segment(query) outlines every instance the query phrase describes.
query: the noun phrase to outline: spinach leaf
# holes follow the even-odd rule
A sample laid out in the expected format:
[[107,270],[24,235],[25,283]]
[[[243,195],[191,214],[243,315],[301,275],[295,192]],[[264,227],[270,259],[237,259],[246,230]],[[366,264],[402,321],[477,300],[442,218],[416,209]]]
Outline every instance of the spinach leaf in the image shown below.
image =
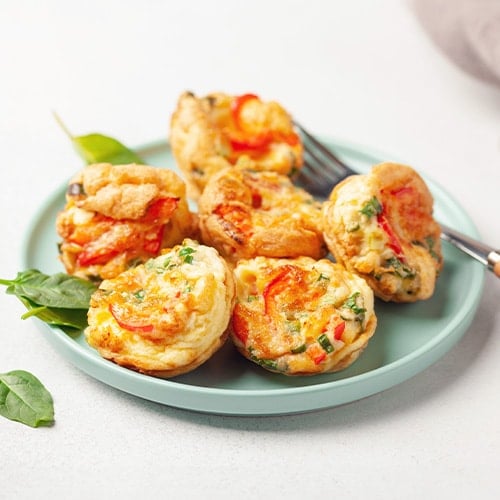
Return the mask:
[[93,292],[97,289],[97,285],[80,278],[62,273],[57,273],[53,275],[46,275],[35,269],[29,269],[18,273],[15,279],[11,280],[0,279],[0,283],[7,286],[6,292],[18,297],[28,310],[21,318],[25,319],[34,316],[50,325],[59,327],[68,334],[76,334],[87,327],[87,312],[90,305],[90,299]]
[[62,273],[57,273],[53,275],[47,275],[35,269],[29,269],[18,273],[15,279],[11,280],[0,279],[0,283],[7,286],[6,293],[26,298],[37,305],[55,308],[78,309],[88,309],[91,295],[97,289],[96,285],[84,279]]
[[87,309],[78,309],[56,308],[38,305],[23,297],[18,297],[20,300],[26,307],[28,311],[22,315],[22,319],[27,319],[34,316],[49,325],[58,327],[66,333],[70,335],[77,335],[88,326],[87,313]]
[[16,370],[4,374],[0,374],[0,415],[14,421],[17,421],[32,427],[38,427],[42,425],[51,425],[54,421],[54,409],[52,396],[38,379],[30,373],[22,370]]

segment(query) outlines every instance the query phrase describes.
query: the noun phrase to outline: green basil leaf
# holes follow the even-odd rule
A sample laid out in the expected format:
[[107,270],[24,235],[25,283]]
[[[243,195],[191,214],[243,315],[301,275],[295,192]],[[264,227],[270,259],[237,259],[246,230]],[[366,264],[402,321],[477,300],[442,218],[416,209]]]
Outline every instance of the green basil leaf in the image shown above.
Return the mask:
[[38,379],[30,373],[22,370],[16,370],[4,374],[0,374],[0,415],[14,421],[17,421],[32,427],[38,427],[42,425],[51,425],[54,421],[54,409],[52,396]]
[[80,136],[74,136],[69,130],[58,115],[54,112],[54,117],[61,128],[70,139],[79,154],[86,164],[102,163],[121,164],[137,163],[144,164],[144,161],[136,153],[114,138],[97,133],[93,133]]
[[53,275],[47,275],[35,269],[30,269],[25,271],[19,272],[14,280],[8,280],[0,279],[0,283],[9,286],[6,290],[7,293],[26,298],[37,305],[55,308],[78,309],[88,309],[92,293],[96,290],[97,286],[92,282],[73,276],[68,275],[64,273],[57,273]]
[[117,140],[111,137],[96,133],[86,135],[77,137],[71,137],[77,151],[87,164],[100,163],[122,164],[137,163],[141,164],[145,162],[134,152]]

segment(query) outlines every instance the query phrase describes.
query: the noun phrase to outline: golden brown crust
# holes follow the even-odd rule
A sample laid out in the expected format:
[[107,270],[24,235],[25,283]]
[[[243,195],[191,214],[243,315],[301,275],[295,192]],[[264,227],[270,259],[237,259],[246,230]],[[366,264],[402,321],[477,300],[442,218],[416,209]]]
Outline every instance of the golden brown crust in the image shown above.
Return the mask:
[[89,165],[70,180],[64,210],[58,214],[56,225],[58,233],[62,240],[60,247],[60,257],[68,273],[85,278],[104,279],[114,277],[133,263],[142,262],[158,254],[161,249],[179,243],[183,238],[193,235],[196,219],[188,207],[185,184],[173,171],[144,165],[113,165],[105,163]]
[[163,378],[175,376],[193,370],[210,358],[224,344],[228,334],[227,328],[235,297],[235,286],[232,271],[214,249],[199,244],[192,240],[185,240],[183,244],[166,251],[160,256],[125,272],[112,279],[103,281],[92,298],[88,316],[89,326],[85,332],[88,343],[104,357],[122,366],[147,374]]
[[285,110],[276,102],[264,102],[257,98],[245,104],[235,122],[233,109],[235,104],[243,96],[231,96],[221,93],[213,93],[200,98],[189,92],[185,92],[179,98],[176,109],[171,117],[170,141],[174,157],[187,182],[189,196],[197,200],[211,176],[222,169],[234,165],[239,165],[258,170],[273,170],[288,175],[302,166],[302,146],[298,136],[293,129],[291,118]]
[[229,167],[216,174],[211,178],[198,202],[201,234],[204,243],[213,246],[225,257],[232,262],[260,255],[270,257],[290,257],[309,256],[317,259],[326,255],[326,246],[323,239],[321,223],[321,206],[313,197],[303,190],[293,185],[289,178],[276,172],[252,171],[236,167]]
[[311,375],[342,370],[354,362],[366,346],[375,331],[377,322],[373,307],[373,293],[364,280],[337,264],[325,259],[317,260],[306,257],[291,259],[275,259],[258,257],[254,259],[240,261],[235,268],[237,299],[231,322],[231,337],[237,348],[243,356],[269,370],[287,375]]
[[388,162],[374,166],[369,174],[349,177],[335,187],[323,208],[324,237],[329,249],[339,263],[366,279],[377,296],[387,301],[410,302],[429,298],[433,294],[437,277],[443,265],[440,240],[440,228],[433,216],[433,198],[425,182],[411,167]]
[[[143,216],[151,202],[155,199],[171,196],[185,198],[185,186],[183,181],[171,170],[135,164],[117,165],[104,163],[86,166],[69,183],[82,183],[86,196],[76,201],[76,206],[83,209],[96,212],[114,219],[137,219]],[[72,201],[71,197],[67,196],[68,201]]]

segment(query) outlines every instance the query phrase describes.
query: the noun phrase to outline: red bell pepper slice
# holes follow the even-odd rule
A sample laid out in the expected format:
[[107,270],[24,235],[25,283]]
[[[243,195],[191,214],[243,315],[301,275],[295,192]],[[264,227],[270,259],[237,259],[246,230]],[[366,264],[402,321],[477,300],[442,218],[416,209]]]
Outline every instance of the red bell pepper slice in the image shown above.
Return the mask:
[[299,271],[297,267],[290,265],[283,265],[278,271],[278,272],[265,287],[263,291],[263,295],[265,307],[265,313],[268,314],[273,311],[276,303],[275,297],[279,294],[290,288],[300,280]]
[[[160,250],[166,223],[176,209],[180,199],[175,197],[159,198],[149,206],[144,216],[135,221],[126,219],[121,221],[117,221],[106,217],[102,219],[99,223],[106,224],[105,229],[109,230],[114,225],[131,223],[132,225],[137,223],[150,225],[150,228],[146,228],[141,235],[142,242],[142,250],[155,256]],[[124,251],[130,249],[129,244],[125,241],[110,242],[110,246],[96,247],[90,241],[87,247],[77,256],[77,264],[81,266],[101,265],[105,264],[115,256]],[[154,236],[150,238],[143,237],[148,234]],[[140,242],[138,246],[140,249]]]
[[334,331],[334,339],[337,340],[341,340],[343,332],[344,332],[346,326],[346,322],[344,321],[335,326]]
[[323,361],[324,361],[327,356],[327,353],[317,344],[313,344],[308,347],[306,352],[308,356],[312,359],[315,364],[318,365]]
[[399,241],[384,213],[384,212],[377,215],[377,221],[379,225],[384,231],[387,235],[389,239],[388,246],[396,255],[401,261],[405,261],[403,250]]
[[231,137],[230,141],[233,151],[242,153],[246,151],[258,153],[266,153],[271,143],[276,142],[284,142],[291,146],[296,146],[299,142],[299,136],[294,132],[287,134],[269,131],[268,133],[253,136],[249,135],[242,137]]
[[169,197],[167,198],[161,198],[153,202],[148,208],[145,214],[141,219],[141,222],[148,223],[155,223],[160,221],[164,222],[172,216],[178,205],[180,198],[176,197]]
[[147,239],[143,246],[143,250],[148,253],[155,255],[157,255],[161,247],[165,226],[166,225],[162,225],[156,232],[153,239]]
[[110,304],[108,308],[113,317],[121,328],[134,332],[145,332],[143,333],[151,332],[154,328],[153,324],[149,323],[135,323],[130,320],[125,320],[121,318],[120,310],[114,304]]
[[237,139],[233,137],[230,140],[231,147],[234,151],[239,153],[247,151],[254,152],[258,152],[262,153],[267,151],[269,145],[273,140],[271,134],[263,134],[265,135],[253,136],[249,136],[244,139]]
[[252,191],[252,208],[258,209],[259,208],[262,206],[262,196],[259,192],[255,191]]
[[236,97],[232,102],[231,109],[232,116],[235,124],[238,129],[243,129],[241,119],[241,111],[247,102],[255,99],[259,100],[259,97],[254,94],[248,93]]
[[236,129],[242,133],[229,138],[233,151],[240,153],[244,152],[265,153],[268,149],[270,144],[274,142],[285,142],[291,146],[297,145],[300,140],[298,135],[294,132],[286,134],[279,132],[270,130],[256,135],[249,132],[245,127],[241,117],[241,112],[243,108],[248,102],[256,99],[259,100],[259,97],[254,94],[248,93],[236,97],[232,102],[231,112]]
[[231,111],[234,123],[236,127],[241,133],[230,137],[230,141],[233,151],[240,153],[248,151],[251,152],[258,152],[262,153],[266,151],[269,145],[273,141],[273,137],[271,133],[267,133],[255,135],[246,130],[241,118],[241,112],[244,106],[250,101],[260,99],[256,94],[247,93],[236,97],[232,102]]
[[413,188],[410,186],[403,186],[401,187],[390,191],[391,196],[392,195],[398,197],[405,194],[409,194],[413,192]]
[[213,212],[220,217],[232,227],[225,227],[224,229],[229,232],[232,238],[239,243],[243,243],[245,240],[247,235],[249,235],[252,229],[251,220],[251,216],[244,207],[231,205],[219,205]]
[[106,263],[114,257],[120,253],[118,249],[104,248],[96,248],[88,247],[78,254],[78,256],[76,260],[78,265],[82,266],[101,265]]

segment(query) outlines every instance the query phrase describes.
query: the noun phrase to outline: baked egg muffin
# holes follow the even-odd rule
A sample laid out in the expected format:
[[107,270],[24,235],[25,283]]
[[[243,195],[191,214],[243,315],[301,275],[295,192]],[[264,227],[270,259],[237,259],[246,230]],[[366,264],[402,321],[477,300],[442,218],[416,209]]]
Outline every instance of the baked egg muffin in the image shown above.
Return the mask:
[[92,297],[88,317],[89,326],[85,331],[87,342],[105,358],[125,367],[154,376],[168,378],[193,370],[211,357],[224,343],[228,334],[227,328],[235,298],[235,287],[232,274],[227,264],[213,248],[202,245],[187,238],[183,243],[165,251],[159,256],[126,271],[111,279],[104,280]]
[[368,174],[349,177],[335,187],[323,208],[324,237],[329,249],[337,261],[353,272],[363,277],[372,288],[377,296],[386,301],[409,302],[426,299],[432,296],[436,281],[443,264],[440,239],[440,227],[433,217],[433,198],[424,180],[409,166],[386,162],[375,166]]
[[209,181],[203,193],[198,201],[200,234],[204,243],[213,246],[229,261],[234,262],[242,258],[251,258],[259,255],[270,257],[288,257],[309,256],[317,259],[326,255],[327,251],[323,236],[321,222],[321,205],[309,193],[294,185],[287,176],[274,172],[249,170],[236,167],[229,167],[215,174]]
[[231,337],[236,347],[246,358],[268,370],[288,375],[310,375],[338,371],[347,367],[356,360],[374,333],[377,321],[373,307],[374,299],[373,292],[364,280],[341,266],[326,259],[317,260],[307,257],[292,259],[256,258],[240,261],[234,271],[237,293],[237,298],[231,321]]
[[264,101],[254,94],[247,94],[235,96],[222,93],[213,93],[203,97],[196,97],[193,93],[185,92],[180,97],[171,119],[170,130],[170,141],[174,157],[188,184],[188,194],[195,199],[199,197],[210,177],[215,173],[228,166],[240,165],[257,170],[269,170],[290,176],[301,167],[303,160],[303,153],[301,141],[294,129],[291,117],[281,105],[274,101]]
[[180,243],[184,238],[193,236],[195,229],[195,216],[189,211],[184,181],[171,170],[136,164],[118,165],[104,163],[87,166],[71,179],[66,194],[66,206],[58,215],[56,222],[57,231],[62,240],[59,247],[61,260],[68,274],[95,280],[111,278],[130,267],[158,255],[161,249]]

